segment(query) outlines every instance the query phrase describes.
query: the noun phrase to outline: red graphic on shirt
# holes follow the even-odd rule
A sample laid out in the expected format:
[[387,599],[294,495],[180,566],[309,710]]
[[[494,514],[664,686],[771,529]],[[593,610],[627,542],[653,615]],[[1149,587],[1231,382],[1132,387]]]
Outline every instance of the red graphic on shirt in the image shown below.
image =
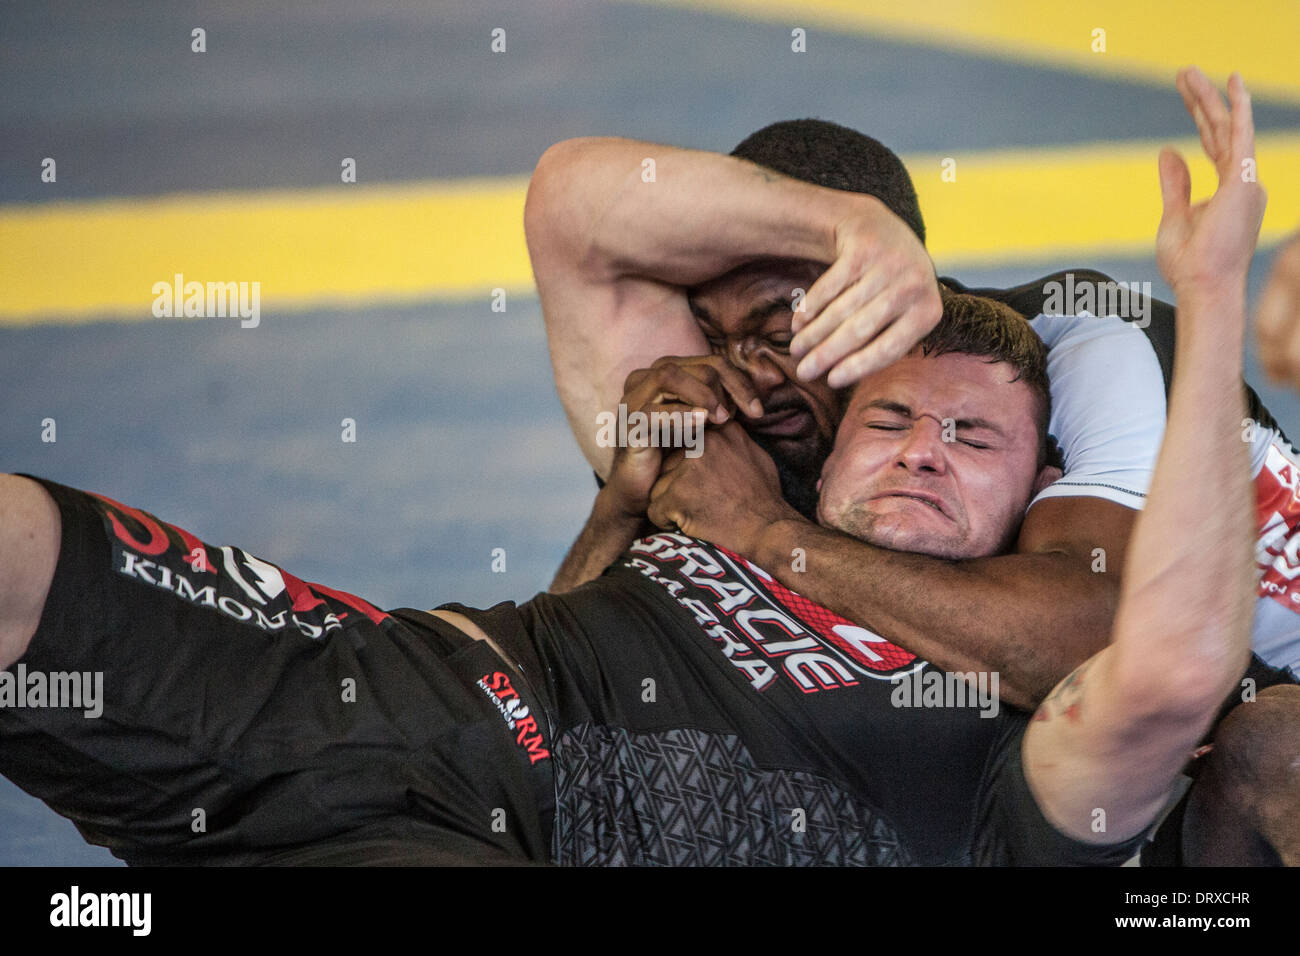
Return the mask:
[[805,694],[858,685],[862,677],[889,682],[901,672],[921,665],[913,655],[779,584],[770,575],[730,551],[675,533],[659,533],[633,543],[624,564],[661,585],[688,612],[725,658],[757,691],[767,691],[782,675]]
[[826,640],[850,656],[863,667],[878,671],[892,671],[912,663],[917,659],[913,654],[826,608],[791,590],[743,557],[719,546],[718,550],[728,555],[751,571],[771,597],[789,610]]
[[[114,554],[117,569],[146,583],[198,597],[207,594],[211,601],[202,601],[242,620],[245,616],[239,609],[248,610],[247,619],[252,619],[255,611],[249,599],[259,605],[257,620],[279,621],[267,612],[276,610],[281,593],[288,597],[293,614],[326,611],[322,620],[296,621],[303,632],[329,629],[347,618],[349,611],[329,608],[326,598],[357,611],[377,625],[391,617],[358,596],[320,584],[305,582],[290,573],[238,549],[209,547],[185,529],[162,521],[145,512],[96,493],[89,494],[103,504],[102,512],[118,543],[136,553],[120,564],[123,555]],[[213,575],[216,583],[233,581],[241,591],[224,592],[197,590],[188,580],[187,575]]]
[[1256,479],[1257,525],[1259,529],[1255,556],[1259,574],[1259,596],[1270,597],[1294,611],[1300,612],[1300,488],[1300,466],[1293,451],[1284,448],[1280,441],[1274,441],[1269,447],[1265,462]]

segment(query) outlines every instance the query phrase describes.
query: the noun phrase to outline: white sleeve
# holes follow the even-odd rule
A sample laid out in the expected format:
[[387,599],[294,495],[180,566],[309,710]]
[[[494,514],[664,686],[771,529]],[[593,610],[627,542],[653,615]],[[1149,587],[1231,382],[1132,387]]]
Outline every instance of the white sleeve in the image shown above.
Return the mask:
[[1116,317],[1079,316],[1040,316],[1030,323],[1049,348],[1048,364],[1052,401],[1049,430],[1061,447],[1065,464],[1063,477],[1039,493],[1030,504],[1046,498],[1076,496],[1100,497],[1134,509],[1143,508],[1165,429],[1167,408],[1163,374],[1154,348],[1143,330]]

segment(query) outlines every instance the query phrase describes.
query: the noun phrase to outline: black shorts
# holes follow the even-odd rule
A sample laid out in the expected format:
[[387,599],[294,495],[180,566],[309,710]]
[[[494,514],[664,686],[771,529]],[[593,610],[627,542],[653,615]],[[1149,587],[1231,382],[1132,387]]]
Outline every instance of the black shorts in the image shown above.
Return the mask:
[[979,801],[972,859],[977,866],[1120,866],[1138,853],[1147,835],[1145,831],[1120,843],[1108,844],[1085,843],[1063,834],[1044,815],[1031,791],[1024,771],[1021,748],[1030,717],[1024,713],[1018,721],[1010,722],[990,757],[985,773],[986,788]]
[[83,675],[83,699],[26,696],[27,706],[0,706],[0,773],[74,822],[88,841],[107,847],[129,863],[163,864],[547,862],[554,803],[548,723],[522,676],[488,647],[422,610],[380,611],[353,595],[304,581],[237,548],[212,548],[181,529],[114,502],[38,479],[55,499],[62,519],[61,552],[40,625],[24,657],[9,670],[30,688]]

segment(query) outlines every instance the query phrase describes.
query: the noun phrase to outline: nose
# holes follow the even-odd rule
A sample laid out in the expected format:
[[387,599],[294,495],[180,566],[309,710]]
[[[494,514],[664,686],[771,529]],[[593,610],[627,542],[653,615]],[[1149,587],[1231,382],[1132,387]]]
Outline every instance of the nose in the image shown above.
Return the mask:
[[943,440],[943,426],[937,419],[927,415],[918,417],[911,425],[896,452],[896,465],[910,471],[940,474],[946,473],[946,444]]
[[760,400],[765,400],[769,394],[790,380],[791,376],[779,362],[776,356],[763,342],[753,337],[729,339],[727,346],[727,357],[731,364],[749,375],[759,393]]

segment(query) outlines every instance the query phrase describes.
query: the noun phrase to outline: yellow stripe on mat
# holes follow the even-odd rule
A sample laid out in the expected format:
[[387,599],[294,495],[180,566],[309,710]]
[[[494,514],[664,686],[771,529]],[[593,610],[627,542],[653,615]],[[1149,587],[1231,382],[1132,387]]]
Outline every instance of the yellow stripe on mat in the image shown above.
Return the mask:
[[[0,207],[0,325],[102,319],[151,320],[154,284],[182,274],[187,282],[259,282],[262,314],[315,307],[485,297],[497,286],[511,293],[528,291],[533,283],[521,224],[527,179],[517,178],[306,190],[171,196],[141,200],[99,200]],[[941,155],[907,156],[929,229],[929,246],[941,270],[968,264],[1032,263],[1060,257],[1150,255],[1161,208],[1155,162],[1159,143],[1125,143],[996,152],[954,153],[956,181],[943,182]],[[1261,177],[1271,192],[1263,242],[1277,239],[1300,223],[1300,133],[1262,135],[1258,143]],[[1215,178],[1196,141],[1176,144],[1192,162],[1194,196],[1210,194]]]
[[[1071,256],[1153,256],[1155,236],[1162,210],[1156,158],[1162,145],[1173,145],[1187,159],[1191,172],[1193,202],[1210,196],[1218,183],[1215,172],[1197,141],[1080,144],[1033,150],[903,157],[915,183],[926,223],[930,250],[940,268],[955,265],[1025,263]],[[1300,226],[1300,132],[1257,136],[1258,175],[1270,194],[1260,244],[1273,243]],[[956,182],[942,182],[943,159],[955,160]]]
[[365,302],[397,302],[474,296],[496,287],[525,292],[532,283],[522,225],[526,177],[288,191],[178,195],[147,199],[64,202],[0,208],[0,289],[0,323],[21,324],[49,319],[89,319],[108,315],[128,319],[152,319],[153,284],[182,273],[186,281],[259,282],[262,311]]
[[[815,28],[880,36],[995,56],[999,58],[1159,83],[1172,90],[1176,69],[1189,64],[1197,64],[1223,88],[1231,71],[1240,70],[1255,96],[1300,103],[1300,59],[1292,49],[1300,35],[1300,4],[1294,0],[1256,0],[1232,5],[1213,0],[999,0],[990,3],[965,0],[647,0],[655,4],[731,14],[746,20],[761,20],[810,30],[807,56],[816,50]],[[1094,52],[1095,29],[1104,30],[1105,52]]]

